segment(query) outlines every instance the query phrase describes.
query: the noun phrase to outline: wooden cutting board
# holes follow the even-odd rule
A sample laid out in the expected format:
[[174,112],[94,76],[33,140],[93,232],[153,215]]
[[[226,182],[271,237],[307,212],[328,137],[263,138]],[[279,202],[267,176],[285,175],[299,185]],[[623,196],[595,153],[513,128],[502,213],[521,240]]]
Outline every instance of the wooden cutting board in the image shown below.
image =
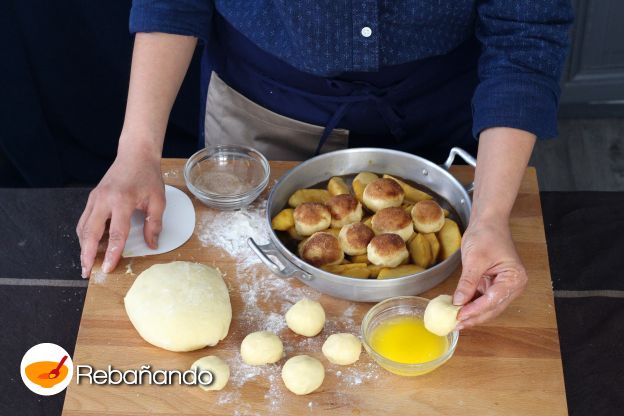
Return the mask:
[[[196,232],[187,243],[173,252],[150,257],[123,260],[113,274],[90,280],[73,359],[75,364],[90,365],[96,368],[137,369],[148,364],[153,369],[188,369],[197,358],[207,355],[217,355],[229,362],[232,372],[230,383],[221,392],[205,392],[196,387],[143,385],[100,385],[72,382],[66,394],[63,415],[136,415],[149,413],[158,415],[309,414],[363,415],[367,414],[486,415],[552,415],[567,414],[560,350],[539,195],[535,170],[528,168],[511,219],[513,238],[529,274],[529,283],[523,296],[512,304],[500,317],[478,328],[462,331],[454,357],[439,369],[425,376],[410,378],[396,376],[380,368],[363,352],[359,362],[349,367],[331,365],[321,354],[320,347],[329,334],[339,331],[351,331],[358,334],[361,319],[372,304],[350,302],[319,294],[295,280],[278,280],[246,253],[236,241],[222,242],[213,230],[231,230],[231,235],[237,236],[234,217],[208,209],[193,198],[197,214]],[[215,347],[187,353],[173,353],[149,345],[135,331],[124,310],[123,298],[137,274],[153,264],[175,260],[197,261],[220,267],[230,290],[233,318],[228,337]],[[267,328],[278,330],[289,356],[304,353],[318,357],[326,367],[326,378],[318,392],[305,396],[295,396],[284,388],[280,375],[281,364],[254,368],[241,363],[238,350],[241,341],[247,333]],[[284,327],[283,312],[302,295],[319,298],[327,313],[327,325],[319,336],[309,339],[295,335]],[[162,162],[163,177],[167,183],[186,191],[182,173],[184,160],[170,159]],[[442,293],[452,293],[460,274],[458,270],[447,281],[422,295],[430,298]],[[258,201],[248,212],[236,214],[254,232],[259,232],[254,226],[262,202]],[[273,161],[270,185],[295,163]],[[472,168],[454,166],[452,171],[464,184],[472,179]],[[234,259],[227,251],[239,255]]]

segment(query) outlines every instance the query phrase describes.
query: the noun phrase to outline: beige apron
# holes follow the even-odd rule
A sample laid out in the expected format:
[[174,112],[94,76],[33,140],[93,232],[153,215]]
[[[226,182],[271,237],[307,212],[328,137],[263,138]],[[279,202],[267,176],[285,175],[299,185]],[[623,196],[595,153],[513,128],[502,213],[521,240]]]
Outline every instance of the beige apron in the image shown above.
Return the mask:
[[[306,123],[289,118],[273,112],[253,102],[226,84],[216,73],[212,72],[207,95],[205,122],[205,145],[210,146],[220,144],[238,144],[252,147],[264,154],[270,160],[304,160],[313,156],[325,127]],[[344,129],[334,129],[321,150],[322,153],[347,148],[349,131]]]

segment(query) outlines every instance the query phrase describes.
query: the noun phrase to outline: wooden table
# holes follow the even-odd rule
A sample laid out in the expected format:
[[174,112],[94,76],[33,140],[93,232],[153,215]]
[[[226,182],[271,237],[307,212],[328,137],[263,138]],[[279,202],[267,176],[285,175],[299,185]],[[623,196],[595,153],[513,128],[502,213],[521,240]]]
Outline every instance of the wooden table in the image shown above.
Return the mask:
[[[254,322],[241,314],[245,307],[238,291],[253,278],[237,272],[235,260],[219,249],[202,246],[196,233],[184,246],[170,253],[132,260],[133,276],[125,273],[130,260],[124,259],[115,272],[99,283],[93,277],[89,284],[74,356],[74,364],[88,364],[104,370],[109,364],[118,369],[137,369],[145,363],[157,368],[185,370],[199,357],[213,354],[221,356],[232,365],[233,375],[227,387],[222,392],[205,392],[196,387],[178,386],[99,386],[72,382],[67,392],[63,411],[64,415],[135,415],[149,413],[160,415],[303,414],[401,414],[558,415],[567,413],[562,367],[542,216],[535,170],[528,168],[510,219],[513,237],[529,275],[529,283],[523,296],[517,300],[497,319],[477,328],[463,331],[454,357],[438,370],[425,376],[412,378],[399,377],[382,370],[363,352],[359,362],[349,368],[329,364],[320,351],[320,345],[333,330],[345,329],[357,331],[362,318],[372,304],[350,302],[323,295],[318,298],[328,314],[328,324],[322,334],[312,339],[304,339],[285,329],[280,332],[288,354],[303,353],[314,355],[325,364],[327,375],[320,390],[308,396],[296,396],[285,390],[280,377],[280,364],[261,369],[252,369],[241,365],[238,350],[242,338],[248,333],[262,328],[263,322]],[[225,279],[231,290],[233,318],[228,337],[215,347],[188,353],[173,353],[156,348],[143,341],[128,320],[122,300],[137,274],[153,263],[186,260],[215,264],[225,273]],[[186,191],[182,174],[183,160],[164,160],[162,166],[165,181]],[[257,304],[274,318],[289,306],[278,294]],[[458,270],[445,282],[422,295],[429,298],[442,293],[452,293],[460,274]],[[294,163],[272,162],[272,180],[280,177]],[[462,166],[451,169],[460,181],[468,182],[472,176],[472,168]],[[209,210],[193,198],[198,220]],[[290,279],[287,284],[291,290],[309,290],[298,281]],[[269,273],[263,266],[257,264],[257,273]]]

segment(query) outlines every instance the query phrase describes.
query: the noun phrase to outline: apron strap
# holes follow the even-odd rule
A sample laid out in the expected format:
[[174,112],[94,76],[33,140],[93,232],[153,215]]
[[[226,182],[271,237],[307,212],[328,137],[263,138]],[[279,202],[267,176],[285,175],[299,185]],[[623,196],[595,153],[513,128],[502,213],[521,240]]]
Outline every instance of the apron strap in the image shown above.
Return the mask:
[[404,116],[399,114],[391,102],[387,97],[388,93],[386,88],[379,88],[367,83],[342,81],[338,80],[327,80],[332,84],[339,87],[351,89],[351,94],[342,96],[330,96],[311,93],[274,80],[262,74],[257,74],[261,79],[277,88],[281,88],[298,95],[305,96],[315,100],[337,103],[339,106],[328,121],[320,138],[314,156],[318,155],[332,132],[338,125],[347,113],[352,104],[371,100],[375,102],[377,110],[392,134],[396,141],[400,141],[405,135],[405,130],[403,126]]
[[319,155],[321,151],[323,146],[327,140],[330,135],[340,122],[346,113],[350,106],[351,106],[352,102],[345,102],[340,105],[336,111],[332,116],[326,125],[322,134],[319,140],[319,142],[315,151],[314,156]]

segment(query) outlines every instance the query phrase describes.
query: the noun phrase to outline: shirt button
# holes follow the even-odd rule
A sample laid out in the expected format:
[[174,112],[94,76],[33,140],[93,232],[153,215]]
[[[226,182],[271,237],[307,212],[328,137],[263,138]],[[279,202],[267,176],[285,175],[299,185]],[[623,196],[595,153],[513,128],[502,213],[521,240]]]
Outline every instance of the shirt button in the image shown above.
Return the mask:
[[370,37],[372,34],[372,29],[369,27],[363,27],[361,30],[361,35],[366,38]]

